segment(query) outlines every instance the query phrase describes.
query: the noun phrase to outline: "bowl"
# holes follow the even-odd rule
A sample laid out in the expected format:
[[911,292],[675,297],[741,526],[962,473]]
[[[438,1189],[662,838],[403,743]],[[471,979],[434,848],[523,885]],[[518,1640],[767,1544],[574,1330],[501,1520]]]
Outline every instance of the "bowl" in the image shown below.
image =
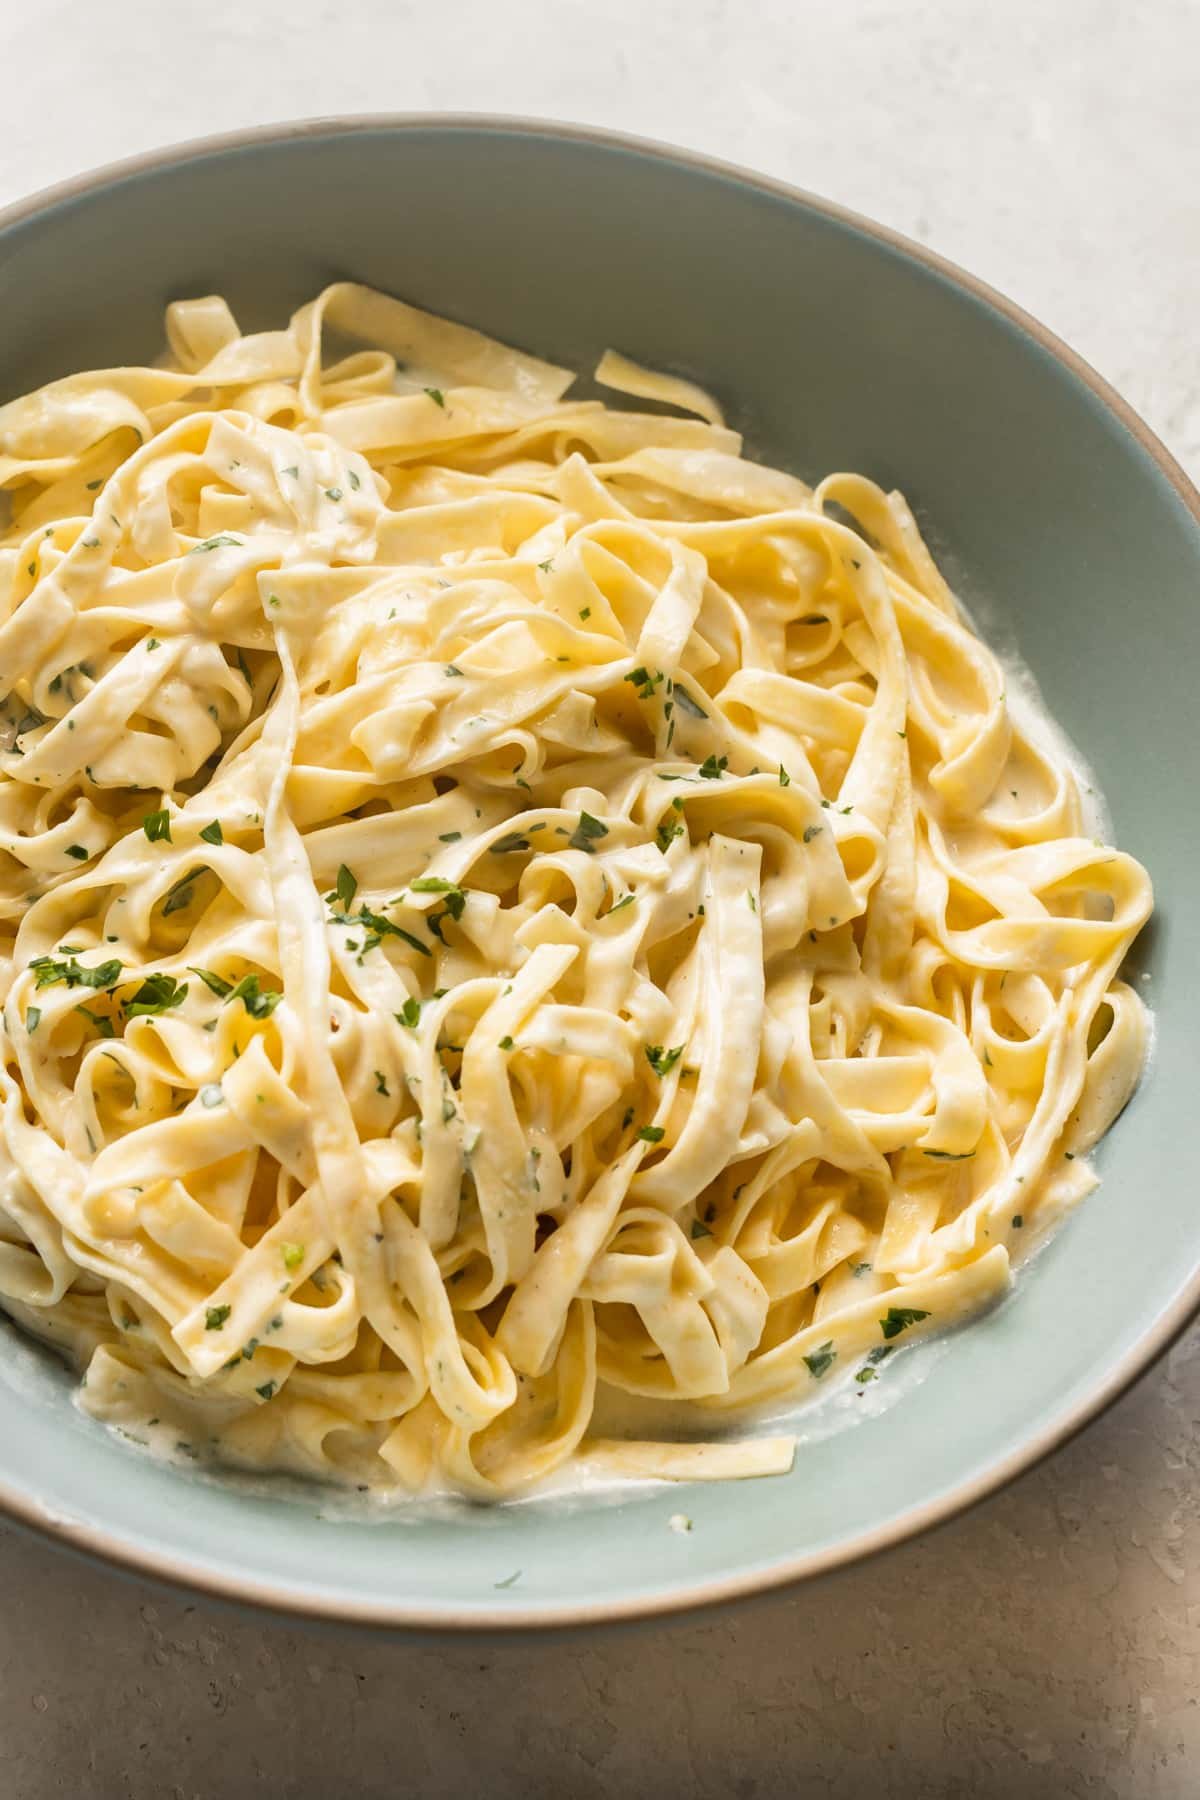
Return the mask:
[[1009,1300],[946,1342],[914,1346],[895,1402],[852,1429],[826,1434],[814,1423],[788,1478],[485,1507],[415,1505],[372,1519],[319,1489],[192,1476],[136,1453],[72,1406],[73,1377],[5,1325],[0,1350],[0,1506],[16,1520],[136,1572],[285,1611],[386,1626],[499,1629],[570,1624],[669,1612],[801,1579],[879,1550],[951,1516],[1047,1454],[1121,1392],[1181,1330],[1200,1300],[1200,1145],[1183,1130],[1197,1091],[1200,1027],[1193,990],[1200,959],[1200,886],[1189,741],[1200,655],[1200,497],[1143,424],[1074,354],[1002,297],[894,233],[776,183],[692,155],[598,132],[500,118],[363,118],[274,127],[160,152],[84,177],[0,213],[0,398],[68,372],[157,354],[165,301],[215,290],[227,295],[245,329],[277,322],[331,280],[349,276],[586,370],[607,344],[714,388],[754,455],[807,476],[847,467],[904,489],[958,592],[1033,668],[1050,709],[1088,757],[1111,804],[1117,841],[1150,867],[1159,911],[1135,954],[1157,1024],[1153,1062],[1135,1099],[1098,1153],[1102,1185],[1022,1274]]

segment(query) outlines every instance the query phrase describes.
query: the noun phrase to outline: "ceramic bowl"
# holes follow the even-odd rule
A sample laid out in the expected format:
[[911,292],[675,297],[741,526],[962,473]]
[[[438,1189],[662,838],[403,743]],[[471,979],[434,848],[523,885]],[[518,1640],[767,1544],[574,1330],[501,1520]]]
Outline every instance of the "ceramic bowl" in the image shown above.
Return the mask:
[[754,454],[807,476],[847,467],[904,489],[959,591],[1032,666],[1050,708],[1087,755],[1109,799],[1118,841],[1151,869],[1159,912],[1136,955],[1158,1026],[1152,1068],[1097,1158],[1103,1184],[1021,1277],[1011,1298],[949,1343],[917,1346],[895,1362],[905,1390],[880,1415],[801,1445],[791,1477],[726,1485],[651,1488],[619,1501],[545,1501],[500,1507],[408,1508],[371,1523],[317,1491],[210,1480],[147,1460],[78,1412],[71,1377],[6,1326],[0,1339],[0,1508],[61,1541],[142,1573],[298,1613],[393,1626],[514,1628],[649,1615],[722,1599],[824,1572],[942,1521],[1051,1451],[1130,1383],[1186,1322],[1200,1298],[1200,1140],[1188,1135],[1199,1086],[1200,883],[1194,753],[1200,646],[1200,498],[1149,431],[1076,356],[1003,298],[895,234],[769,180],[651,144],[536,122],[417,116],[271,128],[156,153],[42,194],[0,214],[0,398],[74,370],[156,355],[166,300],[219,289],[249,329],[276,322],[335,277],[368,282],[585,370],[607,344],[714,388]]

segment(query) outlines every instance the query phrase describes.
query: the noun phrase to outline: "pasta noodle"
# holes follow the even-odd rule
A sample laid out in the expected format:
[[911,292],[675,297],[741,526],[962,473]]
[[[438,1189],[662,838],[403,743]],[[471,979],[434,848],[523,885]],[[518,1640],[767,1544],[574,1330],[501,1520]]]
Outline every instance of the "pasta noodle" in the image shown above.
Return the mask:
[[[1117,971],[1152,902],[1144,870],[1088,835],[1071,767],[1012,720],[1000,666],[962,617],[901,498],[847,473],[816,487],[748,461],[707,394],[609,353],[597,377],[650,412],[566,397],[573,375],[375,292],[343,283],[297,312],[287,329],[245,336],[218,297],[171,305],[164,365],[77,374],[0,408],[0,1297],[10,1314],[85,1367],[84,1405],[137,1436],[159,1428],[192,1453],[385,1489],[440,1483],[486,1498],[518,1490],[580,1456],[629,1476],[755,1475],[789,1466],[793,1439],[729,1434],[745,1410],[875,1378],[882,1357],[1003,1292],[1015,1254],[1094,1185],[1085,1155],[1130,1095],[1144,1057],[1145,1012]],[[625,1441],[591,1431],[597,1389],[682,1403],[689,1442]]]

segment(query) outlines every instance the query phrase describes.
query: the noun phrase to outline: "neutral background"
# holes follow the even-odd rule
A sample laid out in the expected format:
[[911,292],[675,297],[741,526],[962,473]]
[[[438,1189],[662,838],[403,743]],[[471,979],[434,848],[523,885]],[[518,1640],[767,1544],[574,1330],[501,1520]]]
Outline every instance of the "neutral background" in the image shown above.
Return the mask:
[[[418,1796],[660,1796],[920,1800],[1192,1800],[1200,1786],[1200,1339],[1193,1333],[1129,1398],[1048,1466],[928,1540],[793,1595],[675,1625],[538,1643],[409,1643],[284,1627],[129,1583],[0,1530],[0,1800],[216,1800]],[[156,144],[272,119],[350,111],[439,109],[519,112],[625,128],[742,161],[860,209],[928,243],[998,285],[1067,338],[1126,394],[1192,472],[1200,477],[1200,5],[1192,0],[461,0],[35,0],[0,0],[0,203],[85,168]]]

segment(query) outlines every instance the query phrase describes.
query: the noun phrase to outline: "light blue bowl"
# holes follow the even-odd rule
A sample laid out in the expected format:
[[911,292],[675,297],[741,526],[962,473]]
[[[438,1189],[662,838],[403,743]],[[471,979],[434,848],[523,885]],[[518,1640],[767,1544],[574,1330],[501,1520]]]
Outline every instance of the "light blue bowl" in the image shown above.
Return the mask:
[[[879,1417],[803,1448],[788,1479],[656,1491],[625,1501],[400,1512],[383,1524],[317,1516],[322,1496],[224,1485],[147,1461],[72,1409],[72,1379],[7,1329],[0,1344],[0,1504],[16,1519],[132,1569],[287,1610],[378,1624],[494,1628],[580,1622],[668,1611],[791,1581],[874,1551],[950,1516],[1046,1454],[1106,1405],[1162,1350],[1200,1302],[1200,1139],[1191,1135],[1199,1089],[1200,865],[1193,751],[1200,652],[1200,498],[1150,433],[1077,357],[1007,302],[911,243],[783,186],[676,151],[568,128],[500,119],[358,119],[268,130],[152,155],[34,198],[0,216],[0,397],[72,370],[155,354],[166,300],[219,289],[248,328],[277,321],[335,276],[367,281],[583,369],[609,344],[714,387],[757,455],[808,476],[847,467],[905,489],[958,588],[1017,641],[1055,714],[1091,760],[1110,799],[1118,841],[1150,867],[1158,916],[1139,951],[1159,1032],[1152,1071],[1098,1157],[1104,1184],[1020,1280],[1013,1298],[953,1340],[908,1351],[904,1394]],[[667,1523],[681,1509],[694,1520],[687,1535]]]

